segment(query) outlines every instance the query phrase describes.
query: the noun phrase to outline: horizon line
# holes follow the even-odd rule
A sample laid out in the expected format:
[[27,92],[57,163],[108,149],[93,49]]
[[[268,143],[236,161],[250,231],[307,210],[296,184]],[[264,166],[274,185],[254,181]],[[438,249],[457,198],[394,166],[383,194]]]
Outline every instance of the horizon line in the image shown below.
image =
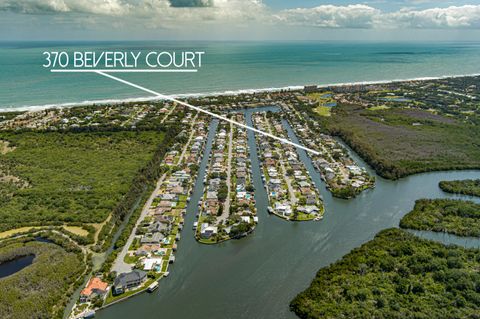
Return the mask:
[[96,73],[100,72],[107,73],[194,73],[198,72],[198,69],[50,69],[50,73]]

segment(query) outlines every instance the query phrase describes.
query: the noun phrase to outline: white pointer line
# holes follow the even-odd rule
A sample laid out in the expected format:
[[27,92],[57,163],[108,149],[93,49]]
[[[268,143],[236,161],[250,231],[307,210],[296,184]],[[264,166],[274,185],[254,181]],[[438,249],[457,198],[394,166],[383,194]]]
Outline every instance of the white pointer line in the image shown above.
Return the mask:
[[104,73],[107,71],[97,70],[88,70],[86,71],[94,72],[127,85],[138,89],[154,95],[162,99],[171,101],[208,115],[213,117],[233,124],[246,129],[254,132],[271,138],[280,141],[281,143],[288,144],[316,155],[320,155],[319,152],[290,141],[290,140],[283,138],[278,137],[269,133],[263,131],[235,121],[228,118],[203,109],[192,105],[174,98],[170,96],[165,95],[130,82],[114,76],[110,74]]
[[50,72],[55,73],[96,73],[100,72],[117,73],[194,73],[199,71],[196,69],[51,69]]

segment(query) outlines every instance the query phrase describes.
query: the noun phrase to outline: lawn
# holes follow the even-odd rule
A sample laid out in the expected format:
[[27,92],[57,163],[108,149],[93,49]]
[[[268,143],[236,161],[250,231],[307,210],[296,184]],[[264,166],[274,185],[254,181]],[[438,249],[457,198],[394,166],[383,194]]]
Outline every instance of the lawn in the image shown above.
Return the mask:
[[307,214],[302,212],[297,212],[297,214],[296,215],[292,215],[295,217],[291,220],[296,221],[309,221],[314,220],[316,216],[311,214]]
[[367,109],[371,111],[385,110],[390,109],[390,107],[385,105],[377,105],[379,106],[374,106]]
[[131,256],[130,254],[126,254],[124,258],[124,261],[125,263],[135,265],[138,261],[140,258],[137,256]]
[[331,107],[323,106],[319,106],[314,109],[315,113],[316,113],[321,116],[326,117],[330,117],[331,115]]

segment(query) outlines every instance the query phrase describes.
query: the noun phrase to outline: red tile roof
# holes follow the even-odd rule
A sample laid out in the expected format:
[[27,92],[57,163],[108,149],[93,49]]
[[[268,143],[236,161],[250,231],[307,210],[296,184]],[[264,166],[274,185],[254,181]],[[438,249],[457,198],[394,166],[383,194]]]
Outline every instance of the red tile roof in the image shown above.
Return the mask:
[[94,277],[92,278],[91,278],[86,287],[81,291],[81,295],[90,296],[94,290],[106,291],[108,286],[108,283],[104,282],[100,279],[98,277]]

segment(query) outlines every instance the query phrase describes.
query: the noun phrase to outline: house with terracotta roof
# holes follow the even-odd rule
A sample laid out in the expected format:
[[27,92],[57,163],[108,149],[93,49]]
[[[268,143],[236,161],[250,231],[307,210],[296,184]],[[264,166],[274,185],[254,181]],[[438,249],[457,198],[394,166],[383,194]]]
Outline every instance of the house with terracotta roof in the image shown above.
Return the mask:
[[80,300],[81,302],[85,302],[89,301],[98,296],[104,296],[107,291],[108,285],[108,283],[102,281],[100,278],[96,277],[92,277],[89,281],[86,287],[81,291],[80,296]]

